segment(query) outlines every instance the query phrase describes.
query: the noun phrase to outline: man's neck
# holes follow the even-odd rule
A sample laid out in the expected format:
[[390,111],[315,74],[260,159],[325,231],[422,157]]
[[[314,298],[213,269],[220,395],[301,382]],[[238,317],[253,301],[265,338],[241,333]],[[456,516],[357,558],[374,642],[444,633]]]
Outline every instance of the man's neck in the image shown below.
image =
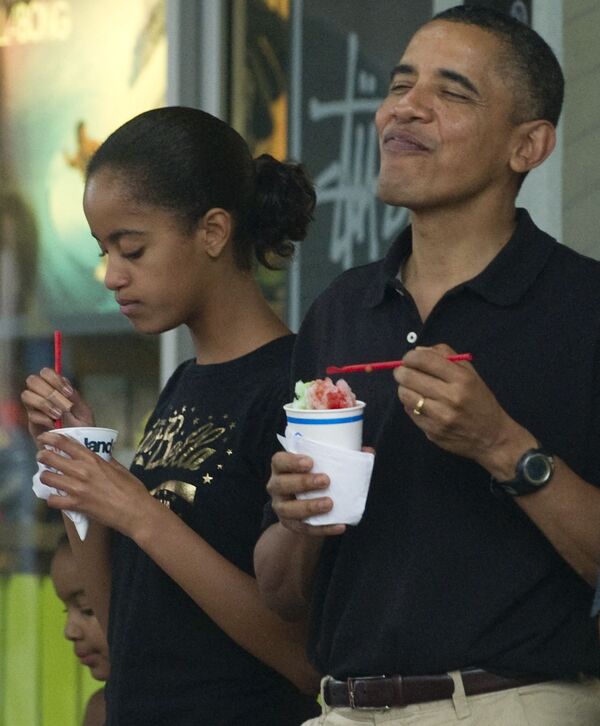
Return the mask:
[[472,208],[467,215],[456,209],[411,212],[412,238],[412,252],[402,269],[402,277],[405,285],[415,300],[421,316],[424,321],[438,300],[450,289],[474,277],[486,268],[512,236],[515,226],[516,214],[513,204],[474,214]]

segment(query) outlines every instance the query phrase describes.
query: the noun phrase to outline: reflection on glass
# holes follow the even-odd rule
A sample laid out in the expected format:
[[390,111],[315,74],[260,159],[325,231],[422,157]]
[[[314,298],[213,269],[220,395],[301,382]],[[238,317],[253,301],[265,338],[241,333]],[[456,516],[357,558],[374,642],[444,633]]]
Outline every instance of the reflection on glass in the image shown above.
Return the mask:
[[[246,139],[254,157],[267,153],[279,159],[287,158],[289,42],[289,0],[239,0],[234,3],[232,20],[233,30],[232,68],[231,123]],[[257,270],[257,278],[267,299],[277,314],[283,319],[286,314],[286,291],[287,273],[284,269],[270,270],[262,267]],[[274,265],[279,266],[275,259]]]
[[[58,654],[54,661],[38,647],[41,642],[62,640],[62,613],[46,577],[51,554],[63,529],[61,518],[31,493],[31,478],[35,468],[35,446],[28,435],[19,398],[27,374],[53,364],[52,331],[61,328],[64,338],[64,374],[76,383],[96,409],[99,424],[120,429],[118,458],[127,465],[160,381],[158,342],[133,333],[104,284],[104,267],[81,210],[85,167],[100,142],[121,123],[143,110],[165,104],[167,54],[164,0],[46,0],[42,2],[6,2],[0,9],[0,627],[4,643],[0,651],[0,723],[38,725],[46,713],[65,726],[81,723],[80,710],[93,685],[81,668],[72,671],[61,694],[50,687],[53,670],[67,668]],[[136,370],[125,367],[124,359],[137,361]]]

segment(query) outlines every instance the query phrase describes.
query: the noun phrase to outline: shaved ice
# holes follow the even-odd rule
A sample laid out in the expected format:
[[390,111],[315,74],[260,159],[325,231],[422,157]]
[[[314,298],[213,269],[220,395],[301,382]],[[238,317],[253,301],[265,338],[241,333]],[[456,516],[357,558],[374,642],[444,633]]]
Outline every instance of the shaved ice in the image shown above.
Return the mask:
[[297,381],[295,387],[295,397],[292,404],[294,408],[302,410],[323,410],[349,408],[357,405],[356,397],[347,383],[344,379],[340,379],[334,384],[330,377],[306,382]]

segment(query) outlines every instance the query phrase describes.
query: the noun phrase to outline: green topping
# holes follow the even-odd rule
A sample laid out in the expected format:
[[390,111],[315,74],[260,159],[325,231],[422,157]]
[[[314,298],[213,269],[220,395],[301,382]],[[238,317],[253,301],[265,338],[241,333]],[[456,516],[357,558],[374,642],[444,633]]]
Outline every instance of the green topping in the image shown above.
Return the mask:
[[309,409],[309,406],[307,398],[307,390],[309,386],[313,384],[313,381],[304,382],[300,380],[296,382],[294,391],[295,395],[293,403],[296,408],[303,410]]

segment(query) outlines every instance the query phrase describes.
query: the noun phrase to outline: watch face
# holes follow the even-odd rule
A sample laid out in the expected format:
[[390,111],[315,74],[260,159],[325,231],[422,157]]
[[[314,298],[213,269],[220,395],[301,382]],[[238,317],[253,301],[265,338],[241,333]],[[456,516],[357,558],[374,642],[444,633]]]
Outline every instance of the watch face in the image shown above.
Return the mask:
[[546,455],[542,453],[532,453],[524,463],[524,470],[525,478],[531,483],[535,485],[543,484],[548,481],[552,473],[552,463]]

